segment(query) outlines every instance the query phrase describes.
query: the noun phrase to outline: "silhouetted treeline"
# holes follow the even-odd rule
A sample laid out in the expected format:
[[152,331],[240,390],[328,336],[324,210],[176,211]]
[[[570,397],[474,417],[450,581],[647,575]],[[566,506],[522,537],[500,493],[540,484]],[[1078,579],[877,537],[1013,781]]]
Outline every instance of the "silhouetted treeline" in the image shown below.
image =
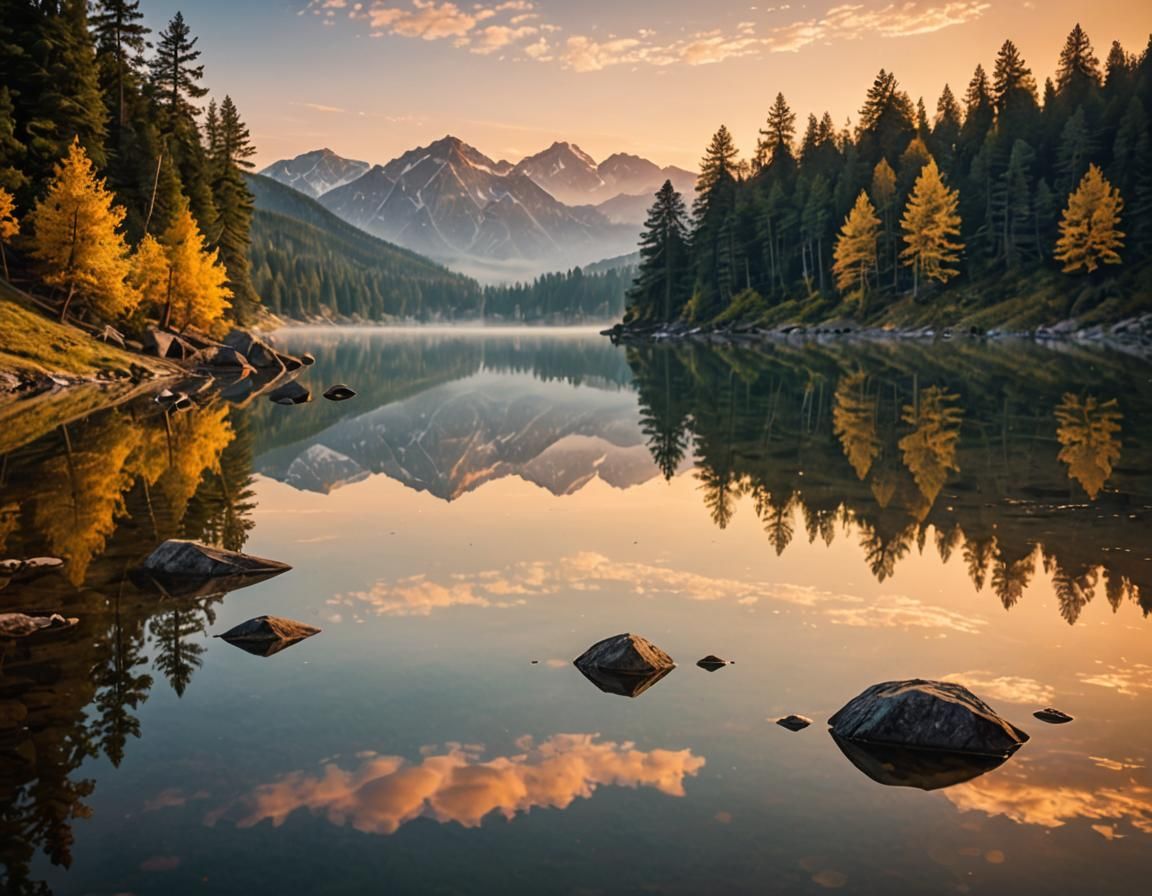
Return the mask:
[[605,321],[618,318],[623,313],[626,293],[635,274],[634,267],[623,267],[588,273],[578,266],[568,271],[544,274],[531,282],[502,286],[489,286],[484,289],[484,315],[489,318],[511,321],[558,323],[586,320]]

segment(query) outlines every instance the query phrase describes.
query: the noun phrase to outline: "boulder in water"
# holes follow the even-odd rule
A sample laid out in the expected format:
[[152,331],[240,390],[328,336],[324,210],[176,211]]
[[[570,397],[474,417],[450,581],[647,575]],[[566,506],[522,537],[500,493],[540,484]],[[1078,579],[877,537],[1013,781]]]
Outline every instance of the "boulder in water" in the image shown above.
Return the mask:
[[344,401],[349,399],[355,397],[357,393],[349,387],[341,383],[329,387],[323,394],[324,398],[335,402]]
[[808,727],[812,724],[812,720],[806,717],[794,714],[791,714],[774,720],[776,724],[789,730],[795,732],[802,730]]
[[310,366],[314,364],[316,359],[311,353],[306,352],[299,356],[299,359],[304,366]]
[[642,636],[629,633],[624,633],[604,639],[591,646],[573,662],[580,669],[591,668],[625,674],[646,675],[663,670],[669,670],[675,667],[675,663],[669,655]]
[[239,329],[235,329],[226,336],[223,343],[246,357],[249,363],[259,371],[282,371],[285,367],[278,354],[273,348],[250,332]]
[[158,357],[179,360],[186,359],[195,353],[196,349],[191,343],[177,335],[153,327],[148,329],[142,341],[145,353]]
[[710,654],[697,661],[696,665],[701,668],[711,672],[719,669],[729,664],[730,661],[721,658],[715,655]]
[[290,381],[272,390],[268,395],[269,399],[277,404],[288,405],[302,404],[311,401],[311,391],[295,381]]
[[213,372],[226,372],[230,374],[250,374],[254,369],[247,358],[237,350],[228,346],[210,346],[196,352],[186,359],[188,363],[202,370]]
[[1073,721],[1073,717],[1066,713],[1058,709],[1050,707],[1032,713],[1034,717],[1049,724],[1064,724]]
[[231,644],[256,655],[269,656],[320,632],[319,628],[285,618],[264,615],[248,620],[217,636]]
[[842,739],[870,744],[980,756],[1003,757],[1010,755],[1030,738],[1027,734],[1004,719],[962,685],[947,682],[913,679],[881,683],[870,687],[839,710],[829,721],[833,734]]
[[193,578],[220,577],[239,575],[262,575],[270,573],[280,573],[291,569],[290,565],[276,561],[205,545],[194,541],[179,539],[170,539],[160,544],[143,562],[142,568],[150,572],[171,576],[181,576]]

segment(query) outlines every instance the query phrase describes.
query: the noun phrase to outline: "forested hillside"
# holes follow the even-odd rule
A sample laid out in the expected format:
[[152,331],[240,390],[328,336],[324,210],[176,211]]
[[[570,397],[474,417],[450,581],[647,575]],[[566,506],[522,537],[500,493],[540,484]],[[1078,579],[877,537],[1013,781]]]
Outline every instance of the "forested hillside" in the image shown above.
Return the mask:
[[636,272],[635,266],[605,267],[594,265],[584,269],[577,267],[568,271],[542,275],[531,282],[486,287],[484,291],[484,316],[502,320],[549,323],[617,320],[624,310],[626,294]]
[[0,5],[0,236],[5,276],[57,303],[61,320],[70,316],[137,329],[149,321],[177,328],[222,329],[230,320],[251,318],[259,302],[250,277],[248,249],[252,202],[242,176],[255,149],[232,98],[209,99],[196,38],[180,12],[156,35],[144,25],[139,0],[32,2],[5,0]]
[[252,229],[251,258],[254,284],[272,313],[295,319],[469,319],[479,316],[481,291],[476,281],[450,271],[417,254],[378,239],[345,222],[303,194],[267,178],[252,175],[247,182],[257,204]]
[[829,114],[809,116],[800,133],[796,114],[781,93],[775,97],[752,159],[741,159],[728,128],[721,126],[707,147],[692,209],[668,183],[649,213],[642,244],[640,272],[629,296],[629,321],[764,322],[849,316],[899,323],[935,311],[944,317],[981,319],[988,325],[1016,322],[1044,323],[1071,317],[1106,319],[1152,308],[1152,141],[1152,45],[1136,56],[1114,41],[1102,64],[1079,24],[1068,35],[1054,74],[1042,87],[1011,40],[1001,45],[990,74],[979,64],[961,97],[944,84],[933,113],[903,90],[894,74],[882,68],[867,93],[855,128],[838,128]]

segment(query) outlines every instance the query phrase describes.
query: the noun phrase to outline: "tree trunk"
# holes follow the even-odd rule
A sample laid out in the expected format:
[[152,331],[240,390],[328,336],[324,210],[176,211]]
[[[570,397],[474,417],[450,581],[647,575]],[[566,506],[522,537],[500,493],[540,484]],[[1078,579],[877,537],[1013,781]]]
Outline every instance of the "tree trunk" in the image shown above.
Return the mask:
[[74,281],[71,281],[69,285],[69,290],[62,306],[60,316],[60,322],[62,323],[66,322],[68,311],[75,293],[75,286]]

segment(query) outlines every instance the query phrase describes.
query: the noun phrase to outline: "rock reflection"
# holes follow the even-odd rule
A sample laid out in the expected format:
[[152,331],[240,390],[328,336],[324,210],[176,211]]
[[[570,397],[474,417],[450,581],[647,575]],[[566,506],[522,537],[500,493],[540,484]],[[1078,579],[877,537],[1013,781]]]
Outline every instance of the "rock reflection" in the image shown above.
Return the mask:
[[295,811],[305,809],[337,825],[348,825],[366,833],[392,834],[404,824],[422,816],[443,823],[454,822],[466,827],[477,827],[493,812],[509,820],[534,808],[565,809],[577,799],[589,799],[600,786],[651,788],[666,796],[683,797],[685,778],[695,776],[706,762],[690,750],[638,750],[632,742],[601,741],[598,734],[558,734],[538,742],[527,736],[517,742],[518,753],[483,760],[478,748],[455,745],[427,751],[419,763],[410,763],[400,756],[366,754],[358,768],[347,770],[329,762],[318,773],[292,772],[268,784],[261,785],[235,803],[207,814],[206,823],[213,825],[224,818],[244,829],[268,820],[278,827]]
[[942,751],[916,750],[847,740],[829,732],[830,736],[853,765],[871,779],[886,786],[910,787],[925,790],[943,789],[971,780],[1001,766],[1007,758],[950,753]]
[[634,698],[645,692],[671,672],[672,668],[662,669],[646,674],[629,674],[593,667],[577,667],[580,672],[591,682],[604,693]]

